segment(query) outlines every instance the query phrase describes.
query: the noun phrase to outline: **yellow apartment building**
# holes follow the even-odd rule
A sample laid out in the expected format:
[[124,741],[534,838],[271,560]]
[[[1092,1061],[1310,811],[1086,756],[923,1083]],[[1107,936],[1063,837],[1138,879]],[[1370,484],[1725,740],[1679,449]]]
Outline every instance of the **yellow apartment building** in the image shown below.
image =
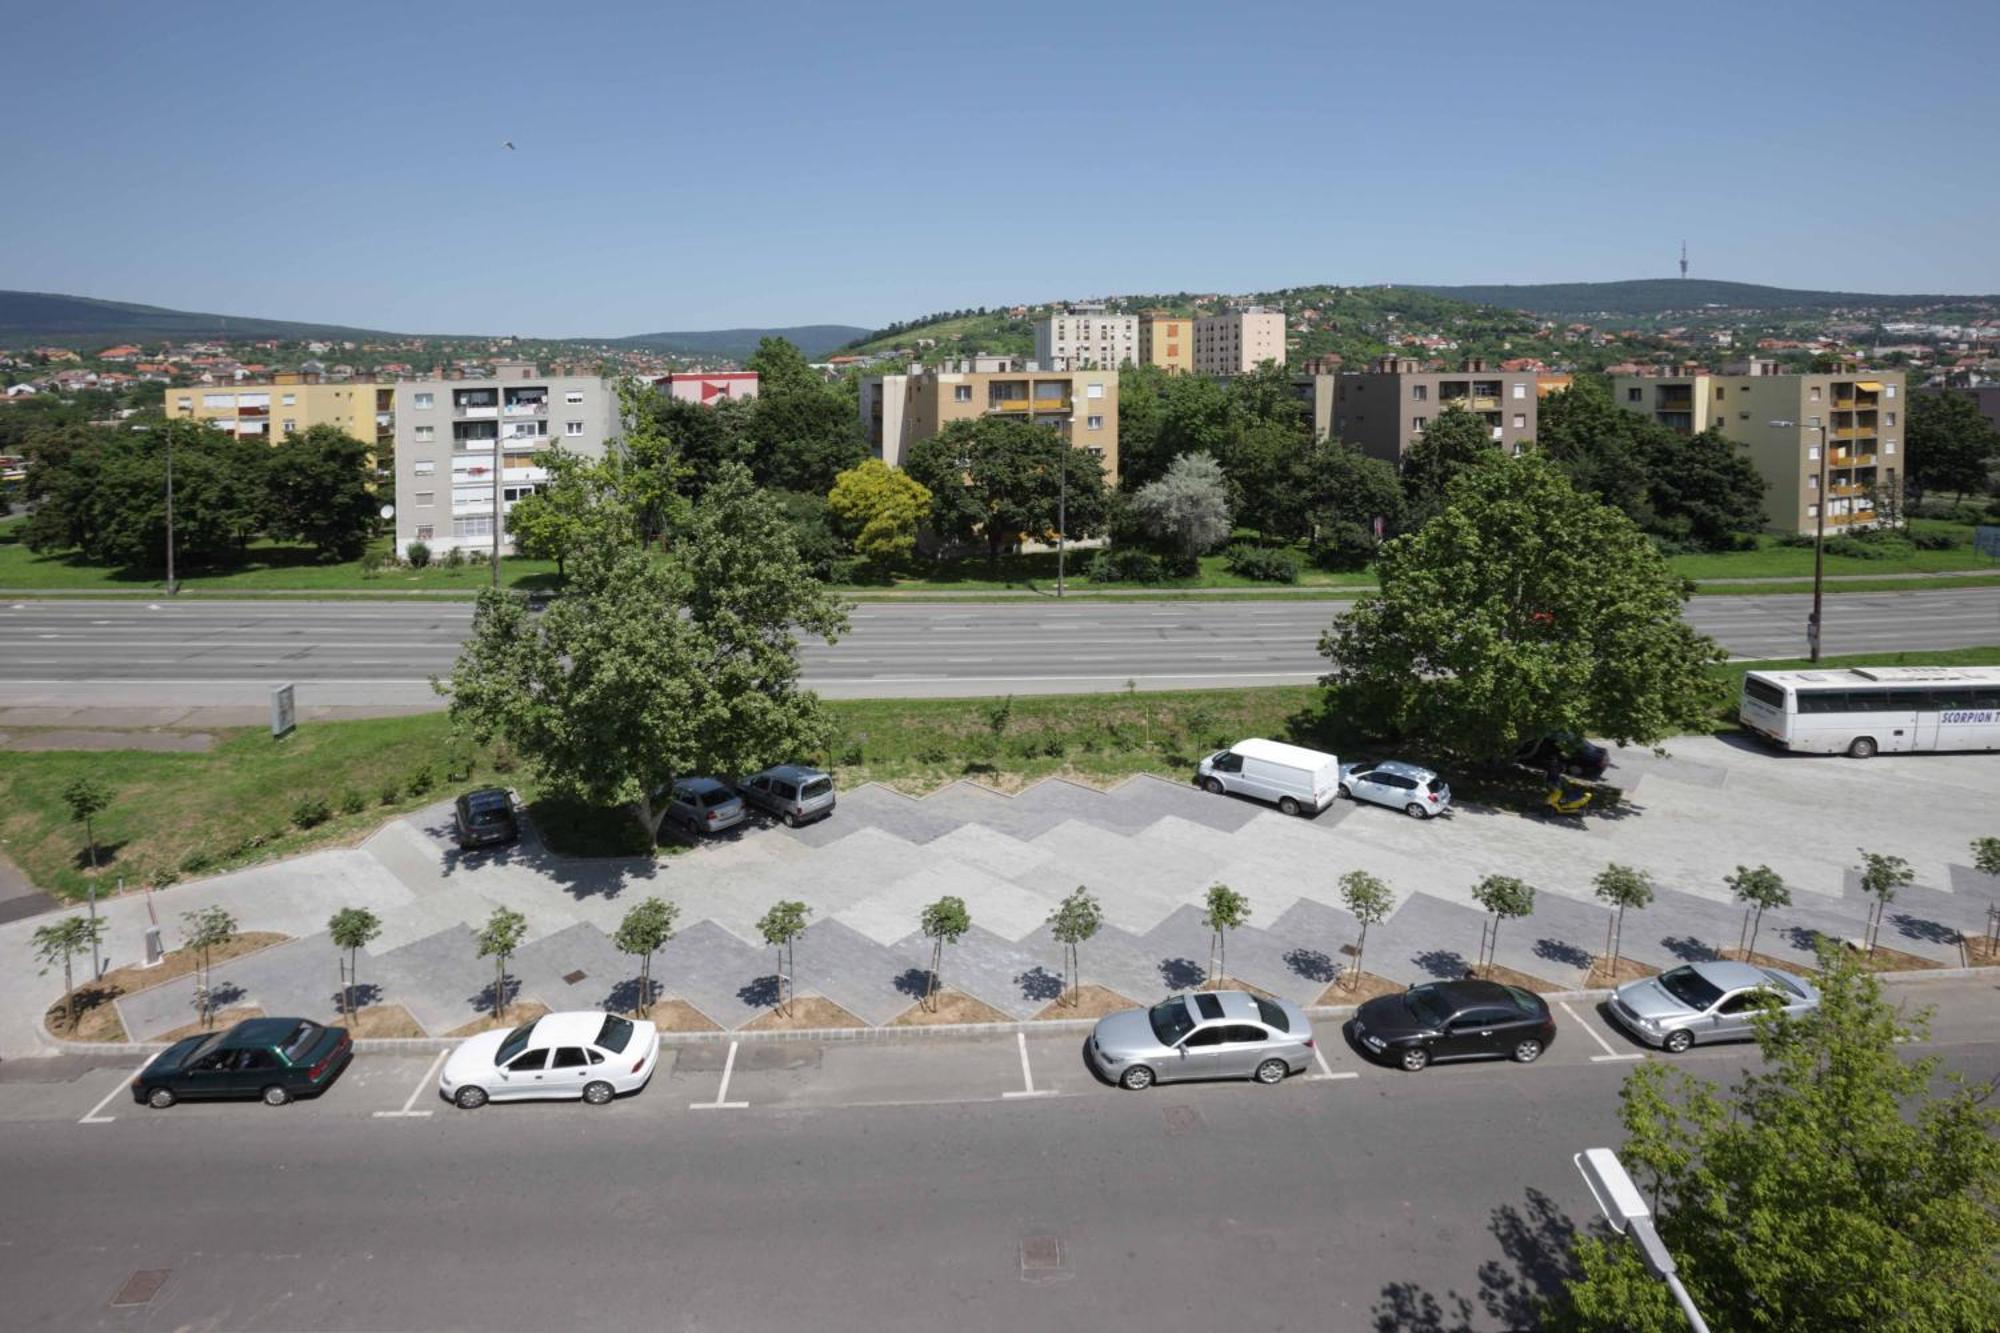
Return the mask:
[[878,458],[899,467],[909,446],[934,436],[951,422],[989,416],[1010,417],[1052,427],[1074,447],[1087,449],[1101,459],[1108,483],[1115,483],[1118,469],[1118,373],[1114,370],[1054,371],[1026,370],[1010,358],[984,357],[942,368],[871,377],[861,382],[860,417]]
[[279,440],[317,425],[330,425],[357,439],[376,444],[378,456],[387,457],[394,447],[394,385],[365,382],[326,383],[309,373],[280,372],[261,382],[216,386],[168,387],[164,393],[164,415],[169,418],[189,418],[205,421],[238,436]]
[[1140,364],[1153,365],[1174,373],[1190,373],[1194,368],[1194,319],[1161,311],[1147,311],[1140,316],[1137,359]]

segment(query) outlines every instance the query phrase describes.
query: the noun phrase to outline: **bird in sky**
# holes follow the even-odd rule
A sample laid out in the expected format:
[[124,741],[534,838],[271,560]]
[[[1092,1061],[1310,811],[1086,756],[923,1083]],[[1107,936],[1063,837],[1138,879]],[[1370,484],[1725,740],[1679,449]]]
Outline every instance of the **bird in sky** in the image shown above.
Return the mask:
[[503,147],[510,151],[516,151],[514,143],[511,141],[503,141]]

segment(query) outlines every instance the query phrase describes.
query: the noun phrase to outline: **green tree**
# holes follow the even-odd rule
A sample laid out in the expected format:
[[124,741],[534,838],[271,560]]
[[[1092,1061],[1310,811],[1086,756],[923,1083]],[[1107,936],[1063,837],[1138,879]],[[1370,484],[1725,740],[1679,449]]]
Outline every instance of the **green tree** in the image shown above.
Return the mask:
[[1358,987],[1362,973],[1366,934],[1369,927],[1386,919],[1394,905],[1393,893],[1384,882],[1365,871],[1353,870],[1342,875],[1339,881],[1344,904],[1360,925],[1360,933],[1353,952],[1353,962],[1348,971],[1350,989]]
[[1725,657],[1714,642],[1690,629],[1680,613],[1689,588],[1624,516],[1575,491],[1551,462],[1527,455],[1482,463],[1453,484],[1444,510],[1421,530],[1386,544],[1377,560],[1380,592],[1361,598],[1320,640],[1340,709],[1375,725],[1427,738],[1462,755],[1484,758],[1511,753],[1525,740],[1559,730],[1644,743],[1704,723],[1719,702],[1719,688],[1708,671]]
[[1593,879],[1595,896],[1615,908],[1614,918],[1607,933],[1608,976],[1615,985],[1622,938],[1623,916],[1628,908],[1643,909],[1653,901],[1657,891],[1649,872],[1612,862]]
[[1739,865],[1734,874],[1724,878],[1737,901],[1746,904],[1745,931],[1740,938],[1739,953],[1744,962],[1752,959],[1757,934],[1761,926],[1761,917],[1767,909],[1788,906],[1791,902],[1790,890],[1779,874],[1764,864],[1753,868]]
[[1651,481],[1649,435],[1653,430],[1665,430],[1639,413],[1623,410],[1611,400],[1607,382],[1598,376],[1577,376],[1570,387],[1545,396],[1538,405],[1536,442],[1540,448],[1564,470],[1577,490],[1591,494],[1646,528],[1653,520],[1649,495]]
[[919,525],[931,512],[932,496],[928,489],[906,473],[872,457],[839,474],[828,497],[828,506],[848,537],[856,554],[873,566],[886,570],[907,559],[914,549]]
[[536,455],[536,465],[547,472],[547,480],[514,504],[507,514],[506,526],[520,555],[556,561],[559,577],[565,577],[568,558],[587,544],[617,542],[630,532],[631,519],[610,489],[611,475],[605,467],[557,446]]
[[1187,454],[1175,459],[1163,477],[1142,487],[1132,494],[1130,505],[1134,517],[1152,540],[1178,557],[1186,567],[1193,567],[1199,556],[1226,540],[1232,527],[1227,483],[1220,465],[1206,454]]
[[74,1033],[77,1022],[74,996],[73,959],[80,954],[93,949],[101,942],[104,922],[100,919],[77,915],[35,928],[32,938],[32,946],[45,974],[48,967],[61,964],[65,986],[64,997],[66,1029]]
[[1661,535],[1712,550],[1730,549],[1746,542],[1764,527],[1765,519],[1763,500],[1766,484],[1749,457],[1747,447],[1731,440],[1713,428],[1685,438],[1657,426],[1650,437],[1648,502],[1654,517],[1648,529]]
[[[1650,1198],[1655,1224],[1697,1306],[1717,1330],[1981,1333],[2000,1326],[2000,1274],[1992,1260],[2000,1244],[2000,1116],[1990,1104],[1991,1082],[1973,1086],[1940,1072],[1936,1056],[1905,1059],[1904,1039],[1925,1035],[1928,1012],[1906,1023],[1858,961],[1831,945],[1822,948],[1818,1012],[1798,1018],[1773,1010],[1756,1019],[1762,1062],[1728,1090],[1657,1061],[1635,1065],[1620,1095],[1627,1140],[1619,1154]],[[1677,1333],[1686,1326],[1663,1284],[1647,1275],[1630,1241],[1584,1234],[1573,1242],[1577,1270],[1541,1324],[1556,1333]]]
[[653,956],[674,936],[679,907],[656,896],[650,896],[628,909],[611,941],[620,952],[637,957],[640,964],[638,999],[633,1008],[642,1016],[649,1013],[654,994],[651,972]]
[[1345,551],[1347,563],[1357,568],[1371,558],[1375,548],[1374,521],[1381,518],[1386,535],[1400,531],[1405,513],[1402,488],[1395,465],[1336,440],[1319,440],[1301,455],[1290,482],[1304,530],[1293,535],[1306,536],[1317,552]]
[[1204,905],[1203,922],[1212,932],[1208,974],[1210,986],[1219,986],[1227,980],[1226,963],[1226,933],[1247,923],[1251,915],[1251,905],[1246,896],[1221,883],[1215,883],[1207,891]]
[[906,454],[903,468],[932,494],[931,526],[942,536],[960,542],[983,536],[992,560],[1021,538],[1054,540],[1064,472],[1068,474],[1064,514],[1070,540],[1096,535],[1108,519],[1108,505],[1101,461],[1084,448],[1068,447],[1055,429],[999,416],[948,423],[936,436],[916,443]]
[[1859,848],[1863,863],[1859,868],[1863,892],[1875,900],[1869,916],[1866,945],[1868,952],[1873,955],[1881,923],[1888,905],[1896,895],[1897,891],[1914,883],[1914,872],[1904,858],[1874,853]]
[[1536,890],[1518,878],[1490,873],[1482,879],[1472,889],[1472,896],[1492,917],[1480,963],[1481,967],[1490,973],[1497,951],[1497,934],[1503,919],[1528,917],[1533,911]]
[[757,928],[765,941],[777,951],[779,967],[778,1011],[781,1015],[789,1013],[790,1000],[795,996],[795,940],[805,929],[812,909],[802,902],[791,900],[781,900],[770,908],[757,922]]
[[1991,876],[2000,876],[2000,837],[1982,837],[1972,840],[1970,847],[1975,868],[1982,873]]
[[382,927],[379,917],[370,909],[349,907],[338,910],[329,918],[328,927],[331,940],[337,950],[346,950],[348,957],[343,982],[343,1009],[351,1021],[357,1016],[352,994],[358,973],[358,951],[380,935]]
[[693,506],[684,531],[664,559],[630,546],[587,549],[576,556],[567,593],[537,617],[519,597],[487,589],[476,606],[472,632],[447,685],[453,718],[481,743],[501,734],[528,761],[546,787],[591,803],[626,806],[649,840],[656,839],[675,777],[695,772],[749,772],[825,748],[833,727],[818,697],[799,686],[798,633],[833,639],[846,627],[845,607],[813,578],[793,547],[783,512],[740,465],[727,465]]
[[970,928],[971,920],[963,898],[946,895],[921,909],[919,921],[921,933],[932,942],[932,958],[924,1002],[935,1011],[937,994],[941,984],[941,965],[944,947],[948,944],[955,944]]
[[1911,400],[1905,425],[1905,466],[1907,482],[1917,491],[1951,490],[1962,500],[1966,493],[1983,493],[1989,486],[1991,465],[2000,458],[2000,431],[1987,419],[1971,396],[1950,390],[1918,393]]
[[371,484],[373,477],[373,446],[325,423],[275,442],[265,473],[270,498],[268,531],[273,537],[304,542],[318,548],[321,560],[351,560],[360,557],[377,530],[380,501]]
[[1257,530],[1261,538],[1291,538],[1301,534],[1304,523],[1301,496],[1295,484],[1298,473],[1313,446],[1306,433],[1294,425],[1278,421],[1244,419],[1235,426],[1220,458],[1235,494],[1238,521]]
[[236,936],[238,929],[237,921],[230,912],[218,905],[181,913],[186,948],[200,955],[198,990],[202,1022],[211,1023],[214,1013],[211,957],[213,950],[223,947]]
[[94,873],[98,868],[97,847],[94,835],[94,818],[108,807],[111,795],[102,783],[90,776],[79,776],[65,786],[62,795],[72,821],[83,823],[86,831],[87,853],[90,866]]
[[1097,899],[1083,885],[1079,885],[1058,904],[1048,918],[1052,936],[1064,949],[1063,969],[1069,981],[1070,1003],[1074,1006],[1080,999],[1080,945],[1093,937],[1103,925],[1103,912]]
[[496,1019],[504,1023],[507,1009],[507,963],[523,942],[527,927],[526,918],[518,911],[503,906],[496,907],[475,938],[478,958],[494,958],[496,967],[496,978],[493,991],[493,1011]]
[[758,348],[745,362],[745,368],[759,374],[758,389],[760,396],[822,389],[823,382],[796,345],[781,336],[760,337]]
[[1169,371],[1154,365],[1134,365],[1120,370],[1119,397],[1119,423],[1120,488],[1128,493],[1163,475],[1171,459],[1159,459],[1159,440],[1164,418],[1164,394]]
[[855,405],[815,379],[807,387],[762,393],[742,406],[746,460],[761,484],[824,496],[842,472],[865,461],[870,451]]
[[1158,429],[1149,449],[1137,453],[1125,449],[1123,427],[1124,380],[1121,375],[1121,434],[1120,467],[1122,484],[1132,490],[1164,475],[1175,458],[1200,451],[1221,459],[1230,442],[1238,411],[1226,388],[1214,378],[1200,375],[1166,375],[1162,381]]
[[1436,513],[1443,505],[1452,481],[1481,461],[1501,455],[1485,418],[1455,403],[1446,407],[1430,420],[1406,452],[1401,466],[1408,509],[1421,521]]

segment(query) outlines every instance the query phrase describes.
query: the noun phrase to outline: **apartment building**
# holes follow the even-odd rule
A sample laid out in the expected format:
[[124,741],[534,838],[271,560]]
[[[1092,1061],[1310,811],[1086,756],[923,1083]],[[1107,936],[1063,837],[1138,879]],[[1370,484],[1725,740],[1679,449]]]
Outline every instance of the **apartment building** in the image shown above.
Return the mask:
[[1229,376],[1250,372],[1267,360],[1282,366],[1286,360],[1286,327],[1283,313],[1252,308],[1194,320],[1193,368],[1196,373]]
[[505,511],[547,479],[546,471],[535,465],[535,454],[556,445],[585,457],[600,458],[620,430],[619,402],[612,382],[592,376],[543,376],[532,363],[506,363],[489,378],[404,381],[394,386],[397,551],[419,540],[438,553],[459,547],[480,555],[492,551],[495,528],[495,468],[499,467],[501,540],[506,547]]
[[878,458],[899,467],[909,446],[936,435],[947,423],[989,416],[1010,417],[1052,427],[1074,447],[1088,449],[1102,460],[1108,481],[1116,478],[1118,463],[1118,373],[1114,370],[1036,370],[1007,358],[977,358],[945,367],[866,378],[860,386],[860,418]]
[[1056,370],[1115,369],[1139,358],[1139,316],[1107,313],[1103,306],[1072,306],[1039,321],[1035,325],[1035,364]]
[[394,441],[394,385],[349,382],[328,383],[315,373],[279,372],[262,381],[241,383],[225,387],[197,386],[165,389],[163,403],[165,417],[202,420],[238,436],[279,440],[318,425],[331,425],[354,438],[375,443],[379,454],[387,454]]
[[754,371],[722,371],[718,372],[675,372],[653,379],[654,386],[675,399],[709,405],[725,399],[748,399],[758,397],[760,375]]
[[1390,356],[1377,359],[1368,370],[1313,376],[1300,390],[1311,403],[1315,436],[1335,436],[1371,455],[1398,464],[1430,422],[1449,407],[1458,406],[1482,416],[1495,442],[1513,454],[1535,437],[1538,419],[1537,376],[1531,371],[1501,372],[1474,358],[1458,371],[1425,370],[1418,360]]
[[1194,368],[1194,320],[1190,317],[1174,315],[1163,311],[1147,311],[1139,316],[1138,354],[1136,359],[1139,364],[1156,366],[1174,373],[1192,372]]
[[[1827,374],[1789,374],[1768,360],[1726,366],[1724,374],[1702,372],[1671,376],[1615,376],[1611,384],[1615,403],[1684,435],[1710,429],[1743,446],[1766,484],[1764,507],[1769,528],[1802,534],[1816,529],[1823,503],[1827,527],[1874,524],[1873,492],[1898,488],[1902,461],[1902,423],[1908,397],[1903,373],[1853,370]],[[1825,430],[1826,494],[1820,494],[1822,426]]]

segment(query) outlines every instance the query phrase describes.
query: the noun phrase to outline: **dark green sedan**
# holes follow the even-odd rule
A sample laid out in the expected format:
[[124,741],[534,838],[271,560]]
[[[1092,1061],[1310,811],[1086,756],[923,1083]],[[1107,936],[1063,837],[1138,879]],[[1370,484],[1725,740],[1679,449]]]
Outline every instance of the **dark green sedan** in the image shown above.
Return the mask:
[[242,1021],[224,1032],[185,1038],[161,1053],[131,1081],[135,1101],[162,1110],[182,1100],[259,1099],[269,1106],[283,1106],[298,1097],[316,1095],[332,1082],[351,1059],[354,1047],[346,1029],[297,1018],[259,1018]]

